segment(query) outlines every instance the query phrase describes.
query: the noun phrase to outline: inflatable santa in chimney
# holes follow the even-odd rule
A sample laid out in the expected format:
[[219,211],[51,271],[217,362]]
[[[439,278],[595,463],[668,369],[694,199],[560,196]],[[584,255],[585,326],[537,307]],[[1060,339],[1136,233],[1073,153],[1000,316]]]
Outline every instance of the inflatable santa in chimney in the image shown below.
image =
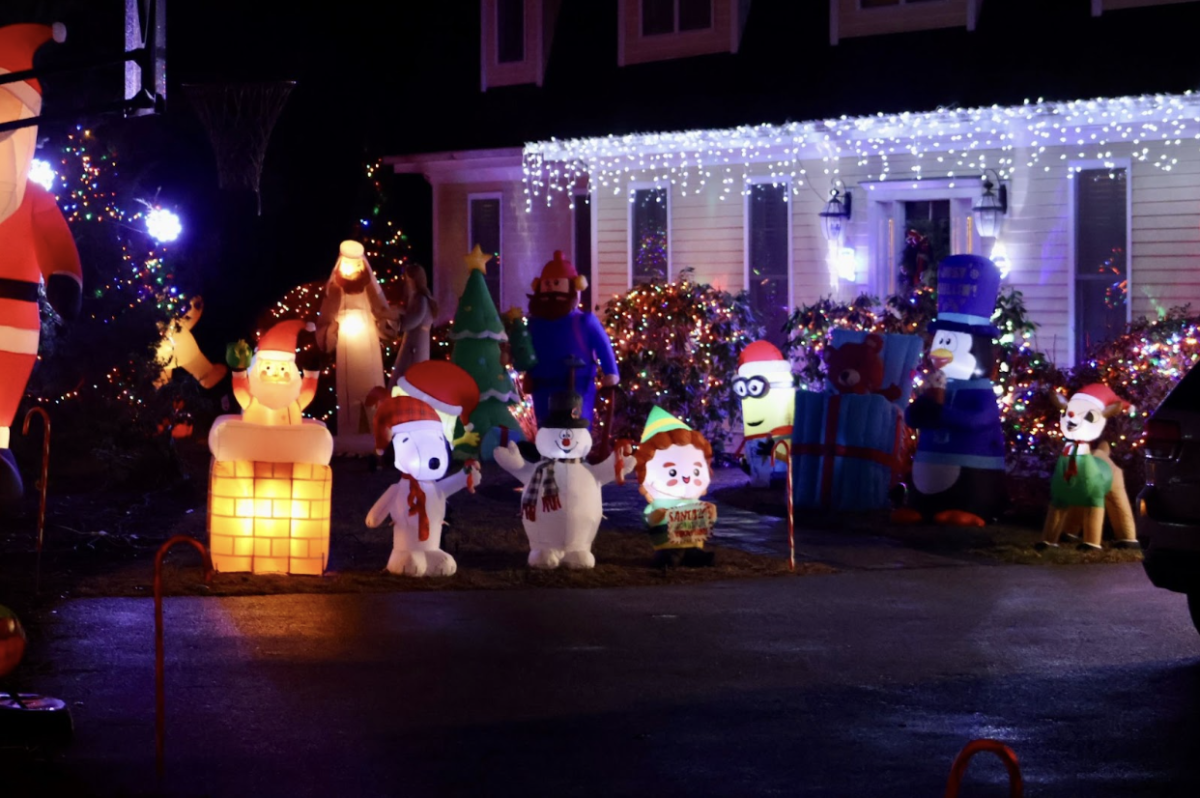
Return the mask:
[[[56,312],[68,320],[78,315],[82,290],[82,277],[78,253],[68,227],[52,195],[27,179],[37,142],[37,127],[32,125],[0,133],[0,505],[18,500],[24,489],[9,444],[14,417],[37,356],[39,340],[39,283],[45,281],[47,299]],[[64,42],[66,29],[61,25],[18,24],[0,27],[0,74],[31,70],[34,52],[48,41]],[[35,78],[0,84],[0,124],[39,116],[42,104],[41,87]]]
[[296,352],[299,334],[303,331],[312,332],[315,325],[297,320],[287,320],[277,324],[261,337],[255,354],[249,363],[231,362],[235,370],[232,379],[234,395],[243,410],[242,419],[247,423],[270,426],[304,423],[302,412],[315,396],[320,372],[318,365],[319,356],[314,347],[307,347],[302,354],[299,365]]

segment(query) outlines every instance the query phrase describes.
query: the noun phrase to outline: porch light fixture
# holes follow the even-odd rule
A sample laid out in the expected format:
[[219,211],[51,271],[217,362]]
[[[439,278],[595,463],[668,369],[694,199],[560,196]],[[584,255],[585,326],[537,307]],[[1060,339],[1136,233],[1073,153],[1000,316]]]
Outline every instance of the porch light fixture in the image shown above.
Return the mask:
[[[994,169],[985,169],[983,176],[984,193],[972,209],[978,234],[984,238],[995,238],[999,230],[1001,217],[1007,212],[1007,189]],[[996,181],[1000,183],[998,193],[993,190],[997,187],[988,176],[989,171],[996,176]]]
[[830,245],[840,248],[845,236],[846,225],[851,216],[852,208],[852,197],[846,188],[843,181],[835,178],[830,189],[830,197],[819,214],[821,218],[823,233],[826,240]]

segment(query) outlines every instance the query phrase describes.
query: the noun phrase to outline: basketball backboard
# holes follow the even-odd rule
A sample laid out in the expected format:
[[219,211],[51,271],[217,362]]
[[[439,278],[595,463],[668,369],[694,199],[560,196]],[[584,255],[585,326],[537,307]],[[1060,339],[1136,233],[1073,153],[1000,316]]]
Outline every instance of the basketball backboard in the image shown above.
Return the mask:
[[0,74],[0,85],[32,78],[54,81],[58,90],[38,118],[0,122],[0,132],[51,121],[67,121],[111,114],[136,116],[159,113],[164,109],[167,92],[166,69],[166,0],[90,0],[86,3],[61,3],[65,19],[40,19],[46,12],[36,13],[42,4],[36,4],[24,15],[14,6],[0,16],[0,25],[21,22],[65,22],[69,37],[59,50],[47,53],[35,69]]

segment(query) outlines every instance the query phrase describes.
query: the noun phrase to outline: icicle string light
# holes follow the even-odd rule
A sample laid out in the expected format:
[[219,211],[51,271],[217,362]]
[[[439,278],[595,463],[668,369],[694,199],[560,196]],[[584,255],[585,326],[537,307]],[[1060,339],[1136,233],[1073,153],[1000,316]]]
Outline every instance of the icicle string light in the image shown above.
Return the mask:
[[[631,179],[676,189],[684,196],[713,188],[728,196],[740,185],[740,194],[746,195],[751,170],[790,184],[792,194],[799,194],[810,171],[817,171],[817,189],[840,173],[843,163],[852,163],[872,181],[965,177],[973,180],[984,167],[994,169],[1007,180],[1024,170],[1073,176],[1081,168],[1070,164],[1072,159],[1087,159],[1115,165],[1112,145],[1120,145],[1121,156],[1168,171],[1177,165],[1184,142],[1200,142],[1200,97],[1191,92],[1065,102],[1027,101],[1020,105],[853,117],[783,124],[534,142],[524,146],[523,179],[527,212],[539,201],[549,206],[556,194],[571,202],[574,190],[585,184],[593,191],[620,196]],[[902,174],[893,171],[892,160],[903,156],[916,160]]]

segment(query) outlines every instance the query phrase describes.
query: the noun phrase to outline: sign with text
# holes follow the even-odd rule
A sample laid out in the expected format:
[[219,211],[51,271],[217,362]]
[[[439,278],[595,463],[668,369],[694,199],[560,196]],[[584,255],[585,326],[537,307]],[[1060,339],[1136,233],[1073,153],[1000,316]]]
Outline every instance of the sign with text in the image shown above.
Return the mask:
[[703,544],[709,537],[717,519],[717,507],[711,503],[697,501],[681,505],[667,510],[668,540],[667,547],[690,547]]

